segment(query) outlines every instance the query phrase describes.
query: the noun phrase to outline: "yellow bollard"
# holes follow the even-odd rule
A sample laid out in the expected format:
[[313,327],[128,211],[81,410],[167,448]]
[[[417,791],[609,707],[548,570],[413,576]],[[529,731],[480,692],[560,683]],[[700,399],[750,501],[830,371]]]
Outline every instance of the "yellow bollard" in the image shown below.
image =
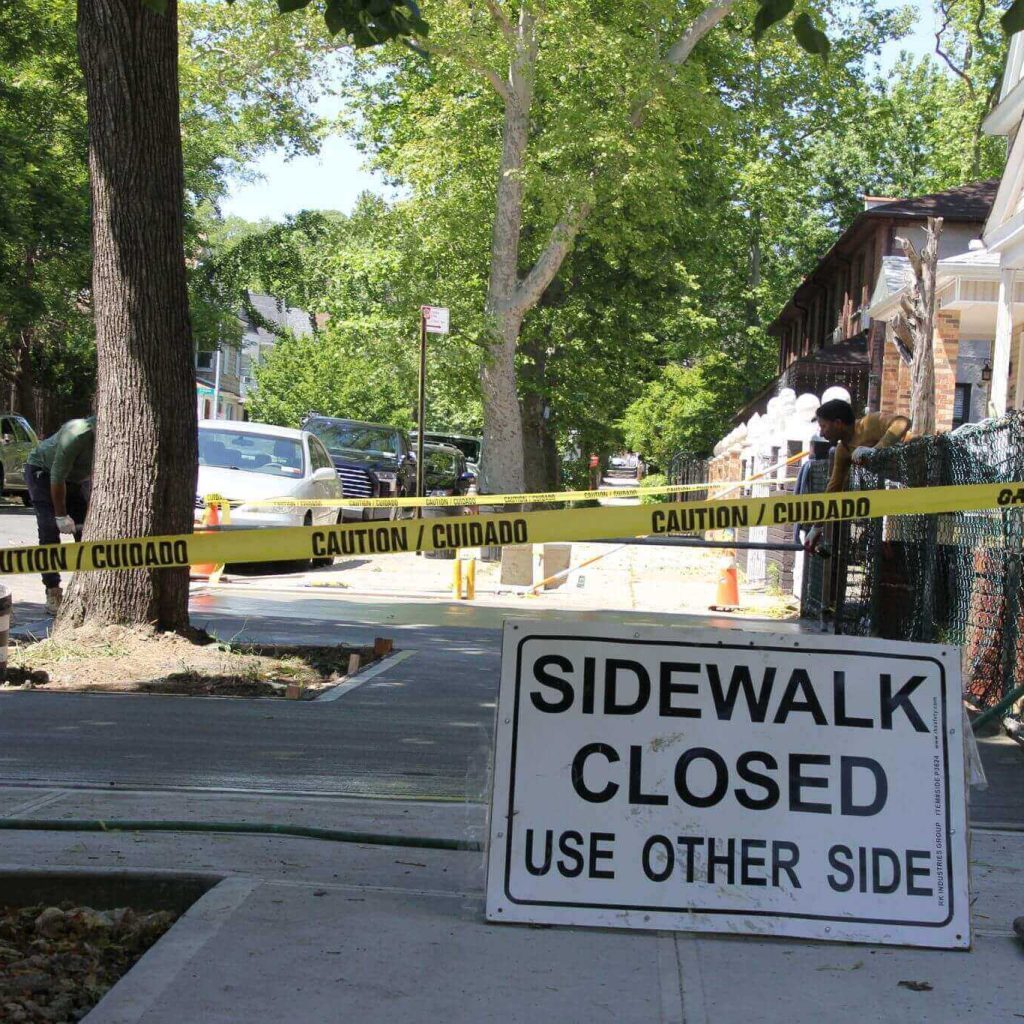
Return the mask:
[[475,600],[475,558],[470,558],[468,562],[466,581],[466,600]]
[[453,597],[457,600],[461,600],[462,596],[462,578],[461,559],[457,556],[453,561],[453,574],[452,585]]

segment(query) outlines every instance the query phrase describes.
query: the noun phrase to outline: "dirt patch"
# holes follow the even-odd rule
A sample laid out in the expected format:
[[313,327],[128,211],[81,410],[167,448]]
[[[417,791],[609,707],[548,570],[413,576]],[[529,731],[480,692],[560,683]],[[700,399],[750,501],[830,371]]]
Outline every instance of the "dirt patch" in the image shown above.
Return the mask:
[[60,637],[11,647],[6,688],[85,692],[129,692],[211,696],[308,698],[335,684],[347,674],[352,654],[359,655],[361,669],[376,659],[372,647],[342,645],[328,646],[265,645],[225,643],[198,632],[192,639],[144,628],[110,627],[85,627]]
[[0,1020],[11,1022],[62,1024],[81,1020],[105,993],[134,965],[148,948],[175,922],[176,915],[167,911],[153,912],[131,908],[98,911],[68,902],[54,906],[40,905],[26,908],[0,907]]

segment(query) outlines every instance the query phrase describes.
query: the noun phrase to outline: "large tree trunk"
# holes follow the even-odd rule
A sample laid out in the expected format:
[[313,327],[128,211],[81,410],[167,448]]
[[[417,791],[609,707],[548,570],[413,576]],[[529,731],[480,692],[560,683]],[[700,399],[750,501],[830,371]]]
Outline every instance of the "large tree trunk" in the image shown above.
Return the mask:
[[485,493],[520,493],[524,488],[523,430],[516,381],[515,355],[524,312],[517,307],[518,267],[522,224],[524,186],[522,173],[528,148],[529,116],[533,93],[536,46],[534,19],[523,6],[516,31],[514,55],[510,65],[509,85],[506,92],[502,150],[497,187],[495,222],[492,230],[491,263],[485,312],[491,320],[492,332],[481,374],[484,420],[482,482]]
[[498,319],[500,332],[490,345],[481,370],[484,417],[482,483],[484,493],[521,493],[525,488],[522,421],[517,389],[515,358],[521,318],[507,313]]
[[[160,16],[137,0],[78,0],[78,42],[87,91],[93,235],[93,291],[98,355],[97,440],[92,502],[86,528],[86,539],[191,533],[197,468],[197,438],[194,379],[183,238],[183,177],[179,117],[176,0],[168,0],[166,14]],[[182,630],[188,626],[188,570],[87,573],[75,577],[58,621],[58,629],[89,623],[154,623],[162,629]]]
[[560,486],[560,469],[556,443],[549,427],[549,420],[544,413],[550,408],[546,396],[549,383],[547,372],[547,339],[535,337],[521,343],[522,352],[528,359],[521,369],[522,389],[521,408],[524,444],[525,491],[533,493],[554,490]]

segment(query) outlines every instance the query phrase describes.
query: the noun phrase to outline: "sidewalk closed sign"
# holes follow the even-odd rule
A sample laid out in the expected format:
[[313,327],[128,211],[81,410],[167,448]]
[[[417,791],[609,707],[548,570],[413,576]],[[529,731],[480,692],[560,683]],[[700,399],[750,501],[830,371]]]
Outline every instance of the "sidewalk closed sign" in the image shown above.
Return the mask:
[[617,627],[516,621],[505,626],[488,862],[487,913],[489,920],[738,933],[959,948],[970,945],[964,767],[959,656],[956,649],[867,639],[751,632]]

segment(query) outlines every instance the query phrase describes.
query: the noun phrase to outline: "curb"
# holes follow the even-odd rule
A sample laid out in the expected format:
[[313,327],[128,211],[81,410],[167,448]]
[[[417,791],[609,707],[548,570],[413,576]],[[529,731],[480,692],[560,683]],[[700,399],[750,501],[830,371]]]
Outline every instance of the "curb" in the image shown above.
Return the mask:
[[357,673],[354,677],[348,678],[337,685],[313,698],[313,702],[323,702],[334,701],[355,689],[415,654],[415,650],[409,649],[396,652],[389,656],[377,662],[364,672]]

